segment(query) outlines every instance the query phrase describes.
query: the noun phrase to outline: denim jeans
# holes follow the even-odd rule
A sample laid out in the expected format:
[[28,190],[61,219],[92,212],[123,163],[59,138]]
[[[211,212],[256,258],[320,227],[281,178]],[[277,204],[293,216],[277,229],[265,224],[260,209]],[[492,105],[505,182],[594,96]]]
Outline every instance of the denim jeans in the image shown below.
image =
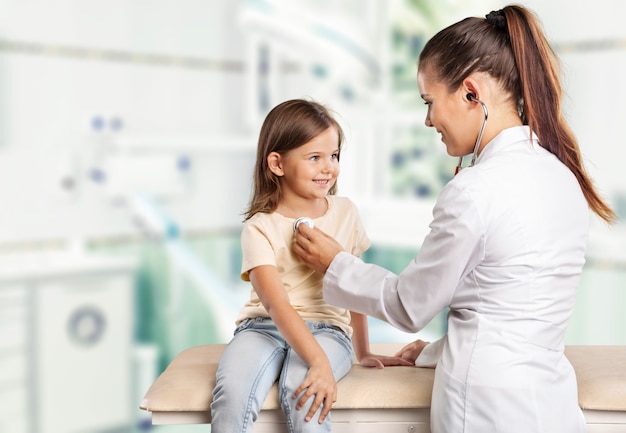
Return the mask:
[[[243,321],[236,330],[234,336],[221,357],[216,376],[216,385],[213,391],[211,433],[237,433],[252,432],[254,423],[273,384],[278,380],[278,391],[281,408],[285,415],[289,432],[331,432],[330,414],[320,426],[318,422],[321,407],[308,423],[304,419],[314,398],[309,398],[306,405],[300,410],[295,409],[298,399],[293,399],[292,395],[306,377],[308,367],[285,341],[271,319],[260,317]],[[319,322],[305,322],[328,357],[335,377],[337,381],[347,374],[351,367],[354,354],[350,338],[338,328]]]

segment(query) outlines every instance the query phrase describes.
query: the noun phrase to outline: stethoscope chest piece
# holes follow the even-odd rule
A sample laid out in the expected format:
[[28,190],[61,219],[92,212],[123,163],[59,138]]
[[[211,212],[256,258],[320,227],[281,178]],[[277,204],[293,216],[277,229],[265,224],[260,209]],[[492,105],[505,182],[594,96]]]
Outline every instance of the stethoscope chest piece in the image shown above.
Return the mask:
[[312,219],[308,217],[298,217],[294,222],[293,227],[293,231],[296,231],[298,227],[302,222],[311,228],[314,228],[314,223]]

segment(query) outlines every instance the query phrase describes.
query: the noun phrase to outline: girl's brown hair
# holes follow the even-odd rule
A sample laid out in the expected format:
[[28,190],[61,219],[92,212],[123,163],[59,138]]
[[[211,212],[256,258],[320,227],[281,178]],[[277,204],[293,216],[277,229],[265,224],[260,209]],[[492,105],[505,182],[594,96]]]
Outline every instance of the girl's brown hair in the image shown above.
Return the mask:
[[592,211],[608,223],[615,221],[615,213],[599,195],[585,169],[577,141],[561,112],[562,89],[559,77],[559,61],[546,39],[536,16],[523,6],[511,5],[487,15],[486,19],[476,18],[467,18],[442,30],[427,42],[419,58],[420,68],[427,65],[452,92],[458,89],[466,77],[475,72],[487,73],[496,79],[507,93],[515,99],[522,120],[537,136],[541,145],[552,153],[573,172]]
[[[302,99],[294,99],[283,102],[272,109],[266,117],[260,130],[254,174],[252,198],[247,209],[244,213],[244,222],[259,212],[269,213],[276,209],[282,195],[280,180],[269,168],[267,159],[270,153],[276,152],[282,155],[308,142],[332,126],[338,133],[338,160],[340,155],[343,138],[343,131],[328,109],[319,103]],[[335,194],[337,189],[337,183],[329,190],[329,194]]]

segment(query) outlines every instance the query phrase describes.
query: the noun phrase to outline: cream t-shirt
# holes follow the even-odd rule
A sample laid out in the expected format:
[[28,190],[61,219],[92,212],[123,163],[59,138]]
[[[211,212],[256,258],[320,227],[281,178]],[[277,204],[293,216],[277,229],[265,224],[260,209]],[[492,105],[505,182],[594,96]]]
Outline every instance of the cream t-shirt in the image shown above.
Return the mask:
[[[257,213],[245,223],[241,236],[242,256],[243,254],[241,280],[249,281],[249,271],[255,267],[263,265],[275,266],[280,274],[284,288],[288,294],[291,304],[304,321],[317,321],[340,327],[347,335],[352,335],[349,310],[328,304],[323,298],[322,285],[323,276],[307,267],[292,251],[294,218],[288,218],[276,212],[271,213]],[[369,248],[370,243],[355,205],[349,198],[327,195],[328,209],[324,215],[313,220],[316,226],[337,240],[348,253],[358,256]],[[256,292],[252,287],[249,299],[240,311],[236,324],[248,318],[261,317],[269,317]]]

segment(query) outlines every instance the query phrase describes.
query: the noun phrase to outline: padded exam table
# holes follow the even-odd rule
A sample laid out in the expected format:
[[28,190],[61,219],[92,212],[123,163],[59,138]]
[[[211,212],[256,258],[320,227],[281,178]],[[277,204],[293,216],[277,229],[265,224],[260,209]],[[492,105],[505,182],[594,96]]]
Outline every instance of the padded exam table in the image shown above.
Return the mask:
[[[355,363],[348,375],[338,382],[338,398],[332,408],[332,424],[334,433],[430,433],[429,416],[434,370],[414,367],[390,367],[382,369],[365,368]],[[150,387],[140,405],[141,409],[151,412],[152,424],[205,424],[211,421],[210,406],[217,365],[225,344],[212,344],[193,347],[179,353]],[[626,433],[626,346],[567,346],[565,353],[575,369],[579,388],[579,403],[586,419],[589,433]],[[288,432],[278,402],[276,385],[274,385],[255,424],[255,432],[268,433]],[[371,349],[374,353],[393,354],[402,344],[372,344]]]

